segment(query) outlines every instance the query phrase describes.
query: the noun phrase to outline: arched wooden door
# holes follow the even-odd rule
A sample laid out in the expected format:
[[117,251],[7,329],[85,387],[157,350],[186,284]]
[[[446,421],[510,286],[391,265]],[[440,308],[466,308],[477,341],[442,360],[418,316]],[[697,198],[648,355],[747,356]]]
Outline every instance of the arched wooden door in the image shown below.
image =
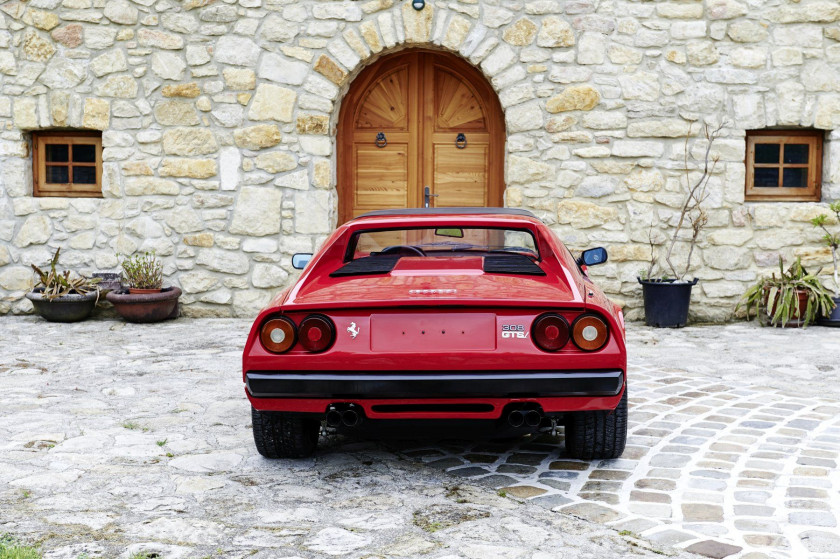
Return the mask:
[[338,179],[340,223],[371,210],[425,206],[424,187],[430,187],[430,207],[478,206],[501,206],[503,202],[503,166],[504,120],[497,97],[485,78],[474,68],[453,54],[414,50],[385,57],[362,72],[353,83],[342,104],[338,128]]

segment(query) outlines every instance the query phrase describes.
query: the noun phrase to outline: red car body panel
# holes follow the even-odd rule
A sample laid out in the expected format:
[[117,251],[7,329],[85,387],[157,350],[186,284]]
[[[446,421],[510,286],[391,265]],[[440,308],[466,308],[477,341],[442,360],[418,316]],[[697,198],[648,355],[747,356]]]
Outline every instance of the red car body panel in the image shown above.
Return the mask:
[[[614,394],[571,394],[560,397],[546,394],[461,396],[444,391],[419,397],[383,398],[365,394],[337,397],[303,396],[291,393],[255,396],[246,383],[246,393],[255,410],[324,414],[329,405],[337,402],[358,404],[369,419],[498,419],[509,404],[527,402],[539,405],[546,414],[616,408],[626,385],[626,353],[622,312],[591,282],[556,236],[537,218],[506,214],[459,214],[361,217],[339,227],[327,240],[292,287],[278,294],[254,321],[243,354],[243,380],[258,376],[264,379],[280,374],[307,375],[357,372],[361,374],[438,373],[442,375],[545,372],[620,372],[620,389]],[[329,276],[346,263],[348,242],[358,230],[462,227],[523,229],[532,232],[540,256],[539,265],[545,276],[484,273],[481,256],[439,257],[402,257],[389,273],[346,277]],[[528,333],[535,318],[545,312],[557,312],[570,321],[584,313],[596,313],[608,323],[610,337],[602,349],[592,352],[581,351],[571,341],[557,353],[540,350],[529,336],[509,337],[502,326],[522,327],[520,331]],[[284,315],[297,324],[312,312],[328,316],[335,323],[335,342],[323,353],[310,353],[297,344],[285,354],[275,354],[265,349],[259,339],[260,328],[271,316]],[[474,411],[433,411],[436,404],[476,404]],[[378,408],[396,402],[407,407],[401,412],[379,412]],[[417,411],[410,406],[424,403],[429,409]]]

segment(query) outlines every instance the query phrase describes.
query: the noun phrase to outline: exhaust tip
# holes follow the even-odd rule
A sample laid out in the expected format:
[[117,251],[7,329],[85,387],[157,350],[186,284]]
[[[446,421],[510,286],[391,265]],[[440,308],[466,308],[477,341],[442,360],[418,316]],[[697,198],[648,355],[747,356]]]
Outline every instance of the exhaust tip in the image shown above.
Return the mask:
[[341,421],[344,426],[349,427],[354,427],[358,425],[360,421],[360,417],[358,413],[352,409],[344,411],[341,415]]
[[339,426],[342,422],[342,413],[335,409],[331,409],[327,411],[325,419],[327,426],[334,428]]
[[534,410],[530,410],[524,414],[524,420],[527,426],[532,427],[536,427],[540,425],[542,421],[542,415],[538,411]]
[[523,413],[519,410],[515,410],[510,412],[508,416],[508,420],[509,424],[513,427],[520,427],[523,425],[525,418]]

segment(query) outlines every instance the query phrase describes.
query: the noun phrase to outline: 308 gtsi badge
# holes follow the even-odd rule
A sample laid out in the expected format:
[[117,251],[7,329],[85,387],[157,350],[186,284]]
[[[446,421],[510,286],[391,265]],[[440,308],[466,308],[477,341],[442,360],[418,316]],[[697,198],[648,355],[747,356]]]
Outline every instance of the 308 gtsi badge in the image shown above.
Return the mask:
[[506,324],[502,326],[502,338],[519,338],[524,339],[528,337],[528,332],[525,331],[525,327],[522,325],[514,325]]
[[315,452],[322,423],[337,429],[361,429],[376,433],[397,425],[404,438],[422,435],[434,427],[467,426],[485,435],[513,436],[564,425],[568,454],[579,459],[616,458],[624,451],[627,428],[626,356],[623,314],[588,278],[585,267],[605,262],[608,256],[603,248],[588,249],[575,259],[553,232],[525,210],[492,208],[386,210],[369,213],[338,227],[316,255],[295,254],[293,265],[304,270],[296,284],[278,294],[254,321],[243,355],[243,379],[252,410],[254,439],[259,452],[266,457],[303,457]]

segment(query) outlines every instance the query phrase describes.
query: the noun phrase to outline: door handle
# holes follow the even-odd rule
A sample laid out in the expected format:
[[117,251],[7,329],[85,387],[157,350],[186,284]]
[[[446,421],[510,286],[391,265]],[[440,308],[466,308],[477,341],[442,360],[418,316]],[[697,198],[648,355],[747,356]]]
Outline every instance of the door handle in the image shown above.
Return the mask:
[[429,186],[425,186],[424,189],[424,205],[425,209],[430,207],[430,202],[431,198],[440,196],[437,194],[431,194],[431,191]]

